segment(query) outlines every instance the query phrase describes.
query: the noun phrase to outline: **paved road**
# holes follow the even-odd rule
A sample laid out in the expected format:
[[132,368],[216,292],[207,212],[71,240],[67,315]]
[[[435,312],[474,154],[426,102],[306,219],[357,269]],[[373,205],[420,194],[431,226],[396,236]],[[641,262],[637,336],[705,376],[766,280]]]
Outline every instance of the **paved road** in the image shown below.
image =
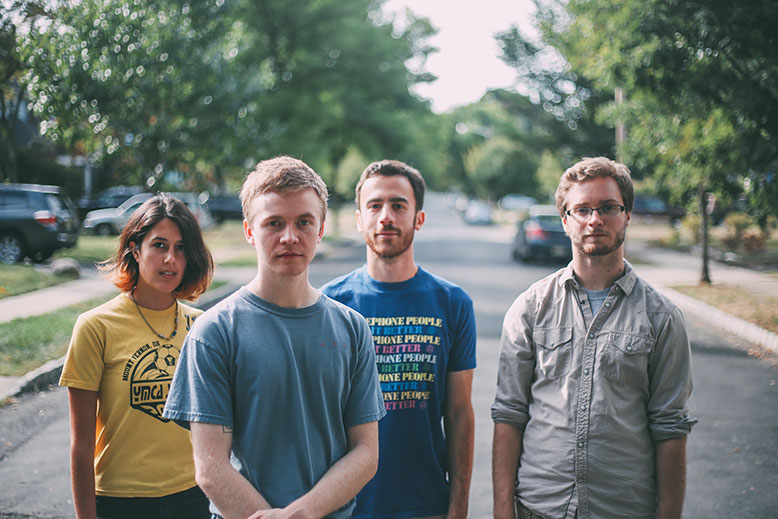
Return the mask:
[[[694,356],[695,390],[690,406],[694,415],[700,420],[689,440],[688,494],[685,517],[691,519],[724,517],[773,518],[778,514],[778,370],[747,353],[748,345],[714,330],[707,324],[690,320]],[[438,201],[431,199],[426,228],[417,236],[417,259],[424,267],[463,286],[475,300],[479,340],[478,358],[473,397],[477,424],[474,474],[471,496],[471,518],[485,518],[491,516],[490,456],[492,427],[488,411],[494,392],[499,333],[503,314],[514,298],[531,283],[552,271],[553,267],[514,264],[509,260],[506,231],[489,227],[466,227]],[[31,517],[48,519],[72,517],[68,477],[68,431],[66,394],[61,388],[23,396],[15,406],[0,411],[0,519]],[[362,263],[365,255],[361,247],[346,247],[312,266],[312,281],[316,286]]]

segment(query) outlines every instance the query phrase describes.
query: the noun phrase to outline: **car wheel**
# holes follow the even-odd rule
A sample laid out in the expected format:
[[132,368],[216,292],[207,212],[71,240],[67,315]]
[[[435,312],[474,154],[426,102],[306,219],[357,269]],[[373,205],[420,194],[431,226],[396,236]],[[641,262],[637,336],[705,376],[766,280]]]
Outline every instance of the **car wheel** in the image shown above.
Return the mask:
[[0,235],[0,262],[8,264],[16,263],[24,258],[24,248],[22,240],[18,235],[10,233]]
[[38,262],[42,262],[49,259],[52,255],[53,255],[54,251],[53,249],[47,249],[49,250],[40,251],[32,255],[32,257],[33,261]]
[[96,226],[95,230],[95,234],[99,236],[110,236],[114,234],[114,230],[111,224],[103,223]]

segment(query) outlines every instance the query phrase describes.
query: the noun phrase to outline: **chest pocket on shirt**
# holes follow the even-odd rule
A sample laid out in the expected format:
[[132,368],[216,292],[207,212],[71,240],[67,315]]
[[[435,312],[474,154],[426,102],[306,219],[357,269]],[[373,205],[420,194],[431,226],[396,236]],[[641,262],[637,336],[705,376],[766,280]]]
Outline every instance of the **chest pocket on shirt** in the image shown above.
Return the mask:
[[536,357],[537,367],[542,375],[547,378],[552,379],[558,378],[567,374],[570,370],[573,350],[572,345],[572,327],[559,327],[550,329],[542,328],[536,328],[533,333],[533,340],[536,346]]
[[638,380],[647,377],[647,371],[648,355],[652,350],[654,342],[650,337],[616,332],[610,332],[606,335],[600,358],[602,363],[602,374],[606,379],[616,382],[622,382],[628,380]]

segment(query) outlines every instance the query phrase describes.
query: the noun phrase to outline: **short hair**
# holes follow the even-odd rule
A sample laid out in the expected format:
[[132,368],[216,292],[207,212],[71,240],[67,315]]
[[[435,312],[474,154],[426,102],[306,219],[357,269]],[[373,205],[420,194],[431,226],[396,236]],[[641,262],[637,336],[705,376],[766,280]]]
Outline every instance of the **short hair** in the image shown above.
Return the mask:
[[400,175],[406,177],[411,185],[414,195],[416,207],[416,211],[422,210],[426,188],[425,182],[419,171],[412,167],[400,161],[394,160],[383,160],[369,164],[361,175],[355,189],[355,200],[358,209],[360,206],[360,195],[361,189],[365,181],[370,178],[376,176],[389,176]]
[[556,207],[561,217],[565,218],[565,197],[574,184],[601,177],[609,177],[614,179],[618,186],[622,197],[626,212],[632,212],[634,197],[634,188],[629,169],[625,165],[604,157],[583,158],[583,159],[565,171],[561,178],[555,194]]
[[212,256],[204,242],[197,219],[183,202],[171,195],[164,193],[160,193],[150,198],[135,210],[119,236],[119,242],[113,257],[101,263],[99,267],[118,288],[125,292],[131,291],[138,283],[139,267],[130,247],[131,242],[140,245],[152,228],[165,218],[172,220],[178,227],[182,237],[187,263],[182,280],[174,292],[177,299],[193,300],[208,289],[214,268]]
[[274,192],[282,194],[298,191],[308,188],[313,189],[322,203],[322,224],[326,216],[328,195],[327,186],[321,178],[312,168],[302,161],[288,156],[279,156],[258,163],[253,171],[249,173],[244,181],[240,194],[241,201],[244,218],[251,224],[251,204],[258,196],[267,192]]

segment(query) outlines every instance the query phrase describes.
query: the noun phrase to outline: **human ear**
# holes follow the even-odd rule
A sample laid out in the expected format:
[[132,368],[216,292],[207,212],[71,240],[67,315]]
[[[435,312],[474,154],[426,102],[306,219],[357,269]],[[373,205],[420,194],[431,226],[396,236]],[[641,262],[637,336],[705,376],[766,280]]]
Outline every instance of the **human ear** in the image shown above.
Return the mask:
[[243,223],[244,237],[249,244],[253,246],[255,245],[255,238],[251,227],[248,221],[244,218]]
[[360,210],[356,210],[355,213],[356,225],[359,232],[363,232],[363,228],[361,218],[361,214]]

